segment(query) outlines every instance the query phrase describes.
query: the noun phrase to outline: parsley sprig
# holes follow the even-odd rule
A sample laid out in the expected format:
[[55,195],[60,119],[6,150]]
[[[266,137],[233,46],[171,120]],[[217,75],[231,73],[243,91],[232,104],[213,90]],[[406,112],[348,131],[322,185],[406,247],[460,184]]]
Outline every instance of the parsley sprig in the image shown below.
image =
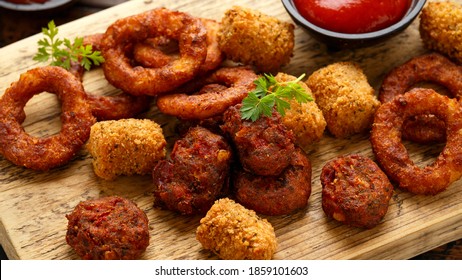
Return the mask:
[[263,76],[254,81],[256,87],[253,91],[249,92],[247,97],[242,100],[241,115],[242,119],[255,121],[263,115],[268,116],[272,115],[273,106],[283,116],[285,115],[285,111],[290,108],[290,103],[287,101],[295,98],[297,102],[302,103],[314,100],[299,83],[303,79],[305,75],[303,74],[295,80],[286,82],[278,82],[272,74],[264,74]]
[[71,62],[79,62],[87,71],[90,70],[92,64],[99,65],[104,62],[104,59],[99,51],[93,51],[91,45],[83,46],[83,38],[77,37],[72,43],[68,38],[63,39],[57,38],[58,30],[53,20],[48,23],[48,28],[42,28],[42,32],[46,37],[39,40],[38,43],[39,47],[38,52],[32,59],[41,62],[47,62],[51,59],[50,65],[59,66],[69,70],[71,67]]

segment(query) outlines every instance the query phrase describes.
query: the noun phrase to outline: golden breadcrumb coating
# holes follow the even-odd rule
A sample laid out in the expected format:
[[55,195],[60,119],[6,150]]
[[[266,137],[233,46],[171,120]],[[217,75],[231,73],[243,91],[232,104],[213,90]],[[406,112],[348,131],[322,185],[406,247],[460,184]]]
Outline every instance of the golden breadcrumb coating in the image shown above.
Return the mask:
[[[290,104],[290,108],[282,118],[283,123],[294,132],[296,139],[296,143],[303,149],[307,149],[313,143],[320,140],[322,137],[326,126],[326,122],[322,113],[316,102],[299,103],[295,99],[287,100]],[[289,82],[297,79],[296,77],[280,72],[275,77],[278,82]],[[310,95],[314,98],[314,96],[308,86],[302,81],[298,82],[306,91]]]
[[248,260],[271,259],[277,248],[277,240],[272,225],[265,219],[258,217],[254,211],[248,209],[228,198],[224,198],[216,201],[204,218],[202,218],[196,232],[196,237],[205,249],[211,250],[217,254],[221,259],[237,260],[250,259]]
[[420,16],[420,25],[419,29],[422,40],[425,47],[431,50],[438,51],[462,63],[462,4],[446,1],[444,2],[428,2],[426,6],[423,9]]
[[254,10],[241,7],[235,6],[226,11],[222,19],[221,26],[218,32],[218,39],[219,47],[228,59],[245,64],[255,66],[259,71],[275,73],[283,66],[288,64],[293,55],[294,43],[294,24],[283,22],[274,17],[266,15]]
[[345,138],[370,129],[375,112],[381,104],[376,97],[374,89],[369,84],[366,76],[358,64],[351,62],[337,62],[322,68],[314,72],[307,80],[307,84],[314,94],[316,102],[323,113],[327,123],[327,128],[332,135],[338,138]]
[[166,141],[163,134],[162,129],[156,122],[146,119],[123,119],[115,121],[102,121],[92,125],[89,140],[86,146],[93,158],[93,166],[95,174],[100,177],[107,180],[112,180],[121,175],[145,175],[151,173],[157,161],[165,158],[166,154]]

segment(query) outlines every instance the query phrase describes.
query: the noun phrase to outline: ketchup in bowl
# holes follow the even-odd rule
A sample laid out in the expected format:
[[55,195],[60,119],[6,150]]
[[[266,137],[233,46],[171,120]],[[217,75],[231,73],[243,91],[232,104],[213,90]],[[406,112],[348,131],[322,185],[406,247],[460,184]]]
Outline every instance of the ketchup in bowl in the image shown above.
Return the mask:
[[364,33],[376,31],[387,27],[399,21],[407,12],[413,0],[293,0],[295,6],[301,15],[310,22],[322,28],[336,32],[354,34]]

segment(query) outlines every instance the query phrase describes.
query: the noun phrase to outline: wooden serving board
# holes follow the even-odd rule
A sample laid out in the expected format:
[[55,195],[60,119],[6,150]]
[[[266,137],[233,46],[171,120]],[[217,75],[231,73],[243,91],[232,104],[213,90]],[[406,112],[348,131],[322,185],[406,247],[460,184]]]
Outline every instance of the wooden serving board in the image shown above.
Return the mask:
[[[153,208],[152,186],[150,176],[121,177],[114,181],[105,181],[95,176],[88,153],[84,148],[69,164],[48,172],[37,172],[18,167],[0,156],[0,241],[10,259],[79,259],[65,240],[67,221],[65,217],[80,201],[110,195],[119,195],[134,200],[147,214],[150,221],[151,244],[142,258],[148,259],[216,259],[215,255],[203,249],[194,236],[201,217],[185,217],[172,212]],[[274,225],[279,245],[274,259],[406,259],[456,239],[462,238],[462,181],[457,181],[442,193],[435,196],[418,196],[396,189],[390,203],[389,210],[381,224],[371,230],[366,230],[345,226],[326,217],[321,207],[321,196],[320,171],[325,163],[340,154],[357,153],[374,158],[367,134],[341,140],[333,138],[326,132],[322,140],[311,148],[309,155],[313,165],[312,192],[307,209],[285,216],[266,218]],[[304,73],[308,74],[330,63],[348,60],[360,63],[374,88],[378,89],[385,73],[412,57],[425,52],[418,34],[418,20],[403,33],[383,43],[369,48],[331,52],[299,28],[295,29],[296,37],[295,54],[290,64],[282,71],[297,76]],[[278,0],[262,1],[242,0],[226,1],[204,0],[198,1],[158,0],[154,1],[131,1],[61,26],[59,36],[71,38],[104,31],[111,23],[117,19],[161,6],[190,13],[195,16],[220,20],[224,12],[233,5],[246,6],[287,21],[292,21]],[[0,94],[26,70],[43,65],[31,60],[37,49],[37,41],[43,36],[39,34],[0,49]],[[59,116],[60,108],[54,95],[44,93],[34,97],[26,106],[27,117],[24,126],[27,132],[39,136],[57,133],[60,128]],[[100,69],[86,74],[84,83],[87,90],[96,94],[104,94],[116,92],[105,80]],[[413,160],[423,165],[430,163],[441,150],[442,146],[422,146],[407,144]],[[158,114],[148,112],[147,117],[151,117],[164,125],[166,135],[171,134],[174,120]],[[169,138],[171,144],[174,138]]]

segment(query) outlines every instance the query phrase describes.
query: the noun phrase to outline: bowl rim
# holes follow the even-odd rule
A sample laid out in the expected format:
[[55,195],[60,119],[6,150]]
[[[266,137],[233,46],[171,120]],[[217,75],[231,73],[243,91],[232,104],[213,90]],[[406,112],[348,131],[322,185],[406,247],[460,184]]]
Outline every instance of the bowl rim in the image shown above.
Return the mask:
[[4,8],[9,10],[21,12],[38,12],[50,10],[54,9],[59,8],[66,5],[71,4],[78,1],[79,0],[50,0],[43,3],[18,4],[10,2],[2,1],[0,1],[0,8]]
[[304,18],[298,11],[295,6],[292,0],[282,0],[283,5],[290,15],[292,17],[301,24],[306,27],[317,33],[334,38],[349,40],[357,40],[372,39],[380,37],[388,34],[393,33],[399,30],[408,23],[411,23],[418,15],[425,4],[427,0],[416,0],[414,7],[410,8],[404,17],[400,20],[394,24],[387,27],[383,29],[371,32],[363,33],[343,33],[332,31],[325,29],[313,24]]

